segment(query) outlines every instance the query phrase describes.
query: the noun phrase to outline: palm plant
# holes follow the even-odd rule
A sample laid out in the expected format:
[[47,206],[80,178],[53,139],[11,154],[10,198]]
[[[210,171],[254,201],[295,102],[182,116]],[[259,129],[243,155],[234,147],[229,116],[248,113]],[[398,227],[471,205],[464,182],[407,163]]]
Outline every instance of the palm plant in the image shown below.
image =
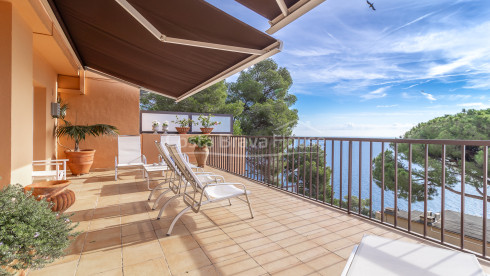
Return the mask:
[[80,151],[79,146],[79,142],[85,140],[87,136],[93,136],[95,137],[103,135],[118,135],[118,129],[114,126],[105,124],[83,125],[74,125],[67,121],[63,120],[65,124],[57,127],[56,132],[56,137],[66,136],[67,137],[75,142],[75,146],[74,151],[79,152]]

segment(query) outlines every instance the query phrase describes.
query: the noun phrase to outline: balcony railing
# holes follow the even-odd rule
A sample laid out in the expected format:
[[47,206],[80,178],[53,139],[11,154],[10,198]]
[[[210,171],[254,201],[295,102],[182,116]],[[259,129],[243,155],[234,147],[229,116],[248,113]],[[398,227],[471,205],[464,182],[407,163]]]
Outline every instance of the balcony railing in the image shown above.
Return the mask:
[[488,259],[487,227],[488,205],[488,149],[490,141],[389,139],[352,138],[285,137],[218,136],[212,136],[214,145],[210,150],[208,165],[339,209],[429,240]]

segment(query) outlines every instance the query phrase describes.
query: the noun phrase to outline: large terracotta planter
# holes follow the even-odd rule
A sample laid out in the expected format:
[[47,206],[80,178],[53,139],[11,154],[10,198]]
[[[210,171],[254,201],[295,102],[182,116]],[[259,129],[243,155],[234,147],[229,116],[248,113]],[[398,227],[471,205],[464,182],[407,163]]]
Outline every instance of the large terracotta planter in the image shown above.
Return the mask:
[[25,191],[32,191],[32,195],[40,199],[47,198],[58,195],[64,191],[69,184],[70,186],[70,181],[68,180],[57,180],[53,181],[46,181],[34,183],[26,186],[24,188]]
[[187,134],[188,131],[189,133],[190,127],[176,127],[177,132],[180,134]]
[[197,147],[196,145],[194,152],[197,163],[199,167],[204,167],[206,163],[209,153],[209,149],[206,147]]
[[70,151],[65,151],[66,156],[69,160],[67,163],[68,166],[73,175],[75,175],[88,174],[93,163],[94,156],[95,152],[95,150],[89,149],[85,150],[82,150],[78,152]]
[[212,132],[214,128],[206,128],[202,127],[204,128],[200,128],[203,134],[211,134],[211,132]]
[[63,212],[75,203],[75,193],[71,190],[67,189],[67,186],[71,184],[69,180],[61,180],[59,181],[47,181],[34,183],[24,187],[24,191],[32,191],[32,195],[36,197],[37,200],[45,199],[49,202],[53,202],[53,205],[51,209],[54,212]]

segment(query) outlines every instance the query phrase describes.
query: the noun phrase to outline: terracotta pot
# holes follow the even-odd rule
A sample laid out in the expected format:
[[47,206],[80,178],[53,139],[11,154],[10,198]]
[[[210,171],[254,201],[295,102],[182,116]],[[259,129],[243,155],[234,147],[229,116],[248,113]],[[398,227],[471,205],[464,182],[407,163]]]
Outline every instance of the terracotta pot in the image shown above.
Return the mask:
[[206,147],[197,147],[196,145],[194,152],[197,163],[199,167],[204,167],[209,154],[209,149]]
[[58,194],[47,199],[47,201],[53,202],[54,205],[52,206],[51,210],[54,212],[58,212],[62,213],[63,212],[74,204],[76,199],[75,194],[72,190],[67,189],[61,193]]
[[32,195],[39,199],[48,198],[55,196],[63,192],[70,183],[70,181],[68,180],[60,180],[58,181],[46,181],[34,183],[24,187],[25,192],[26,191],[32,191]]
[[188,131],[189,133],[190,127],[176,127],[177,132],[180,134],[187,134]]
[[204,128],[200,128],[203,134],[211,134],[211,132],[212,132],[214,128],[206,128],[202,127]]
[[66,156],[69,160],[67,163],[68,166],[73,175],[75,175],[88,174],[92,165],[94,157],[95,151],[96,150],[89,149],[85,150],[82,150],[78,152],[70,151],[65,151]]

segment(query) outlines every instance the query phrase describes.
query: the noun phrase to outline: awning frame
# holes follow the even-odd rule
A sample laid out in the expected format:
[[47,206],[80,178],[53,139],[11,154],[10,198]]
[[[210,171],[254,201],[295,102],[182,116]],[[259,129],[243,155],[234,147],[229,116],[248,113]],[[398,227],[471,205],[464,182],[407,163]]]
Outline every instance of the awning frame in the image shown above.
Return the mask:
[[122,7],[134,18],[154,36],[163,43],[167,43],[198,47],[218,50],[234,52],[255,55],[262,55],[266,53],[264,50],[253,49],[249,48],[233,46],[199,41],[170,37],[163,34],[152,24],[138,11],[128,2],[125,0],[114,0]]
[[286,13],[283,9],[286,6],[283,0],[276,0],[277,3],[282,12],[282,14],[268,22],[272,26],[268,30],[264,31],[269,34],[273,34],[300,17],[317,6],[326,0],[301,0],[296,3],[289,8]]

